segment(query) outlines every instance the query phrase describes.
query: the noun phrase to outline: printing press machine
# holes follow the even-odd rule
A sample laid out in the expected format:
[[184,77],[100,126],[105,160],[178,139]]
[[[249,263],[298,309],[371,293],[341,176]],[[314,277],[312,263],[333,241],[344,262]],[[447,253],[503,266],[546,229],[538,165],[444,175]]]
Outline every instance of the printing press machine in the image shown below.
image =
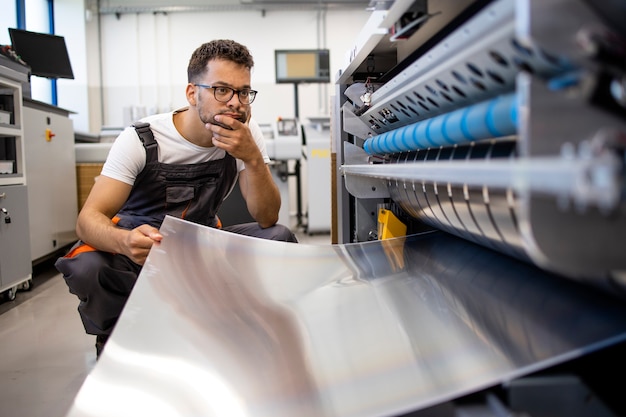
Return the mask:
[[[444,234],[458,239],[436,253],[432,269],[421,269],[419,275],[441,277],[470,246],[478,245],[500,254],[502,263],[517,269],[514,259],[537,267],[536,277],[543,273],[581,285],[623,303],[626,296],[626,3],[618,1],[551,0],[439,1],[372,2],[373,14],[357,38],[336,83],[333,141],[335,243],[363,242],[416,233]],[[549,407],[551,401],[538,395],[518,411],[531,415],[626,415],[625,399],[612,397],[614,414]],[[613,348],[579,360],[606,362],[590,365],[609,372],[614,365],[617,379],[624,370],[624,342],[614,341]],[[506,266],[496,274],[484,257],[477,257],[469,271],[458,276],[472,281],[477,274],[493,280],[507,280]],[[573,361],[558,370],[585,378]],[[605,380],[593,389],[610,393],[612,384]],[[552,382],[532,380],[538,393]],[[574,404],[573,392],[561,391],[562,400]]]
[[625,117],[625,7],[622,1],[542,0],[432,0],[378,2],[337,79],[332,131],[334,209],[332,246],[265,241],[210,228],[167,216],[161,228],[164,241],[153,247],[121,316],[100,358],[79,392],[67,417],[151,416],[332,417],[579,417],[626,416],[626,401],[621,380],[626,371],[626,286]]

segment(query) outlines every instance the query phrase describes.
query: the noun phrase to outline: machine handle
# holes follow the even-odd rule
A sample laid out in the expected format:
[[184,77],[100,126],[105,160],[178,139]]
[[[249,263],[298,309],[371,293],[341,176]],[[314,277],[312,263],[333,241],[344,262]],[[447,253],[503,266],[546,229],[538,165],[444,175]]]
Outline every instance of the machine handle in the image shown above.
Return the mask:
[[0,207],[0,212],[1,212],[5,215],[4,222],[8,224],[11,223],[11,218],[9,214],[7,209],[3,207],[1,209]]

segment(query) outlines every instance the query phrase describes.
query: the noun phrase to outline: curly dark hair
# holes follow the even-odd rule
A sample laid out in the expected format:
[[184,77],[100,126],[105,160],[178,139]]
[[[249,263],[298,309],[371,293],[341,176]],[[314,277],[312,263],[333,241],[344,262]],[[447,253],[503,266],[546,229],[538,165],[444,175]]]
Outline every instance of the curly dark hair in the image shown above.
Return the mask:
[[208,62],[213,59],[222,59],[231,61],[250,69],[254,66],[253,58],[247,47],[232,40],[218,39],[203,44],[194,51],[190,59],[187,70],[188,76],[188,82],[198,82],[200,77],[204,74]]

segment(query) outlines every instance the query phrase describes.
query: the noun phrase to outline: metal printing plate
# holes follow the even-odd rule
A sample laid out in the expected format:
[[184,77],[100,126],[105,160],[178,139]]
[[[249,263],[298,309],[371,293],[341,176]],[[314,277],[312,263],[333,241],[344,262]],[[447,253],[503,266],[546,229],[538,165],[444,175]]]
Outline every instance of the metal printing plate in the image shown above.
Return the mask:
[[618,298],[569,280],[546,274],[533,266],[438,231],[392,240],[342,245],[309,245],[267,241],[226,233],[167,216],[161,229],[165,239],[153,248],[119,322],[95,368],[86,380],[69,412],[69,417],[124,416],[344,416],[386,416],[421,409],[540,370],[626,339],[626,306]]

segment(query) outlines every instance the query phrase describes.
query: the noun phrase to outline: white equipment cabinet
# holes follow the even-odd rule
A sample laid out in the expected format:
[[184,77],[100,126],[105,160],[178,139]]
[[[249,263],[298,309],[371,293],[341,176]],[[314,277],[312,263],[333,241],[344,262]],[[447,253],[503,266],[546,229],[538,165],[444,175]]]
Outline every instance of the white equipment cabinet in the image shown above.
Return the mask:
[[28,206],[25,176],[25,169],[23,151],[23,127],[22,86],[19,80],[21,74],[6,67],[0,66],[0,108],[2,115],[0,122],[0,263],[0,291],[5,298],[13,300],[18,289],[29,289],[32,283],[32,266],[30,260],[30,249],[28,240],[29,230],[29,221],[28,214],[24,207]]
[[306,158],[305,168],[306,172],[307,196],[307,233],[310,235],[317,233],[325,233],[331,231],[331,188],[330,135],[328,130],[316,130],[308,129],[307,134],[306,143],[304,151]]
[[28,184],[31,259],[33,263],[44,260],[77,240],[75,229],[78,207],[77,199],[76,166],[73,123],[67,110],[29,99],[24,99],[24,138],[26,168]]

